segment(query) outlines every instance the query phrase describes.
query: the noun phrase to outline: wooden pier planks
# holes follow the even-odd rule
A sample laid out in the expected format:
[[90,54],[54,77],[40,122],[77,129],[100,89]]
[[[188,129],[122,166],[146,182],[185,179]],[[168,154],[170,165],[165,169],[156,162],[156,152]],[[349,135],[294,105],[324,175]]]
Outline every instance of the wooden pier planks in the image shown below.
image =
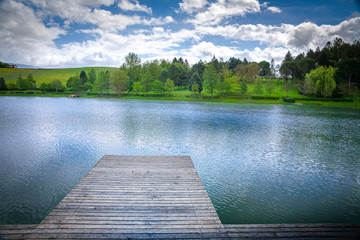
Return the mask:
[[40,239],[45,238],[66,238],[70,239],[83,238],[119,238],[214,238],[223,239],[228,237],[224,227],[221,223],[189,156],[123,156],[105,155],[81,181],[38,226],[28,238]]

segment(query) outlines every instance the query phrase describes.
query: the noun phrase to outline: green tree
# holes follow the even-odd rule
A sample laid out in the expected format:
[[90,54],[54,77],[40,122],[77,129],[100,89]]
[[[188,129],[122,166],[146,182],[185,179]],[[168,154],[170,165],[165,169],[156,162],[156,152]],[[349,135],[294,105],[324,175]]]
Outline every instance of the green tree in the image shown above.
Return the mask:
[[120,91],[125,91],[127,86],[128,86],[129,80],[129,78],[125,71],[120,69],[113,72],[110,77],[110,85],[112,89],[113,90],[118,93],[122,92]]
[[247,91],[247,85],[245,81],[240,81],[239,88],[241,95],[244,95]]
[[146,92],[150,91],[151,89],[152,80],[152,76],[150,72],[148,70],[143,76],[141,80],[141,85],[143,85]]
[[47,92],[49,89],[49,85],[45,83],[41,83],[39,87],[39,89],[43,92]]
[[48,85],[48,89],[54,91],[59,92],[57,91],[62,91],[64,90],[64,86],[62,84],[60,80],[54,80]]
[[313,69],[310,73],[306,75],[306,78],[311,80],[315,83],[315,87],[316,91],[320,93],[320,97],[321,96],[327,97],[332,95],[332,93],[336,87],[336,83],[334,79],[334,75],[336,71],[336,69],[332,67],[328,67],[328,68],[321,66],[320,66],[315,69]]
[[165,91],[169,92],[174,90],[175,85],[173,80],[169,79],[167,79],[165,83],[165,87],[164,85]]
[[198,83],[193,83],[192,85],[192,89],[191,89],[194,93],[195,96],[196,92],[199,92],[200,94],[200,87]]
[[2,77],[0,77],[0,90],[3,91],[7,90],[8,89],[4,78]]
[[162,94],[164,90],[164,84],[158,80],[154,80],[156,81],[152,82],[151,86],[151,90],[156,93],[158,94]]
[[82,84],[79,76],[77,75],[70,77],[67,82],[66,87],[70,88],[75,92],[77,92],[81,90],[82,88]]
[[93,85],[95,84],[96,78],[96,73],[94,68],[91,68],[90,72],[88,74],[88,81]]
[[217,88],[218,91],[223,93],[223,95],[225,95],[231,92],[232,92],[236,91],[237,85],[237,77],[235,76],[224,77],[223,81],[218,81]]
[[140,83],[142,82],[135,82],[133,85],[133,90],[137,92],[143,92],[144,90],[144,86]]
[[235,68],[235,72],[239,80],[243,80],[247,83],[253,83],[255,80],[259,72],[259,65],[256,63],[250,63],[246,64],[240,64]]
[[29,89],[29,86],[26,80],[27,79],[22,78],[21,74],[20,74],[17,79],[16,82],[16,86],[18,89],[25,90]]
[[265,78],[270,75],[271,71],[270,67],[270,63],[266,61],[262,61],[258,63],[259,69],[260,67],[259,72],[259,76],[263,78]]
[[137,81],[140,81],[141,79],[140,75],[141,73],[141,59],[134,53],[130,52],[125,58],[125,66],[127,70],[127,73],[129,77],[130,84],[132,84]]
[[107,90],[109,83],[108,79],[104,71],[101,71],[98,76],[95,82],[95,87],[96,91],[100,92],[101,94],[101,96],[103,96],[103,92]]
[[254,93],[258,95],[263,93],[263,83],[261,79],[258,79],[256,85],[255,83],[254,90],[253,88]]
[[29,73],[26,79],[27,90],[28,89],[36,89],[36,80],[34,79],[32,74],[30,73]]
[[275,88],[275,84],[273,80],[273,79],[266,81],[265,86],[266,91],[269,95],[270,97],[271,95],[271,94]]
[[208,64],[205,68],[205,70],[203,75],[204,83],[203,81],[203,86],[206,91],[210,92],[212,98],[215,88],[216,88],[219,77],[217,72],[215,68],[212,64]]
[[81,71],[80,76],[81,85],[84,86],[84,85],[88,80],[88,78],[85,71]]

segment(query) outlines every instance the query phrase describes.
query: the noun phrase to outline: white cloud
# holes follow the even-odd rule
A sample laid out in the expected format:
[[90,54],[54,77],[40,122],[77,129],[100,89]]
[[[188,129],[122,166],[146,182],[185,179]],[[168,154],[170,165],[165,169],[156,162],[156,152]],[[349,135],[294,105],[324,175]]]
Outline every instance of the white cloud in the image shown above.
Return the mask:
[[272,6],[271,7],[267,7],[267,10],[272,12],[275,13],[281,13],[282,12],[280,8]]
[[0,3],[0,27],[1,31],[0,46],[1,46],[0,57],[3,58],[10,62],[19,62],[30,63],[36,61],[38,62],[42,60],[44,56],[48,55],[50,50],[55,47],[53,40],[57,39],[61,34],[66,34],[66,31],[56,27],[46,27],[38,17],[36,16],[31,8],[14,1],[6,0],[1,2]]
[[218,0],[218,1],[211,3],[209,7],[204,11],[202,11],[196,14],[194,19],[189,20],[189,22],[200,25],[215,25],[220,23],[224,19],[234,16],[240,16],[244,17],[248,13],[253,13],[260,12],[260,5],[258,0]]
[[145,12],[149,14],[152,14],[152,10],[151,8],[144,5],[140,5],[138,1],[136,0],[132,0],[131,2],[128,0],[122,0],[118,3],[118,7],[125,11],[140,11]]
[[189,14],[192,14],[193,12],[197,12],[204,9],[204,7],[208,4],[207,0],[183,0],[183,2],[179,4],[181,10]]
[[346,20],[337,25],[321,25],[319,26],[310,22],[305,22],[295,26],[290,24],[282,24],[279,26],[266,25],[260,24],[254,25],[250,24],[246,25],[232,25],[212,27],[213,26],[200,26],[196,27],[197,34],[204,35],[222,36],[228,39],[247,41],[258,41],[262,44],[265,44],[271,47],[283,47],[291,49],[296,52],[306,51],[310,48],[323,47],[327,41],[331,41],[337,37],[342,37],[345,42],[352,42],[360,37],[360,17]]

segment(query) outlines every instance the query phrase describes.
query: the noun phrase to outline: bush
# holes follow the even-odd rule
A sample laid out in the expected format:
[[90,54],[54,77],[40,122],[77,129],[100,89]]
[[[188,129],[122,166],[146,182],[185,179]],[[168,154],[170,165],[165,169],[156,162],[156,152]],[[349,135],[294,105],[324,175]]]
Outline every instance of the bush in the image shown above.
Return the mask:
[[352,99],[336,98],[296,98],[296,100],[307,101],[314,101],[331,102],[354,102],[354,100]]
[[275,97],[265,96],[252,96],[251,99],[255,99],[262,100],[262,99],[267,100],[279,100],[279,97]]
[[283,101],[289,103],[295,103],[295,99],[289,99],[291,98],[287,99],[289,98],[284,98]]

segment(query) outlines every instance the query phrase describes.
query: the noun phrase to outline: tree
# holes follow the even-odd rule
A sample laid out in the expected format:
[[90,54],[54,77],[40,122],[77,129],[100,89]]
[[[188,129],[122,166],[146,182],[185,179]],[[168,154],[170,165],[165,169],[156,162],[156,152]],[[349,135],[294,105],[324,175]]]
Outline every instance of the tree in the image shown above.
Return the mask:
[[78,75],[76,75],[71,77],[67,80],[66,87],[70,88],[75,92],[81,91],[82,87],[81,81]]
[[55,92],[62,91],[64,90],[64,86],[62,84],[60,80],[53,80],[48,86],[48,90],[57,91]]
[[141,85],[144,86],[145,91],[147,92],[151,90],[152,78],[152,76],[150,72],[148,70],[143,76],[141,80]]
[[137,92],[143,92],[144,90],[144,86],[140,83],[142,82],[135,82],[133,85],[133,90]]
[[313,69],[310,73],[306,75],[306,78],[315,82],[315,87],[316,91],[320,93],[320,97],[321,96],[327,97],[332,95],[332,93],[336,87],[336,83],[334,79],[334,75],[336,71],[336,69],[332,67],[327,68],[322,66],[320,66],[315,69]]
[[160,73],[159,80],[163,83],[165,83],[168,78],[169,78],[169,74],[167,70],[162,70]]
[[6,91],[8,89],[4,78],[2,77],[0,77],[0,90],[2,91]]
[[273,79],[266,81],[265,86],[266,91],[269,95],[270,97],[271,95],[271,94],[275,88],[275,84],[273,80]]
[[125,65],[127,69],[127,73],[129,77],[130,84],[132,84],[137,81],[140,81],[141,77],[140,78],[141,68],[141,59],[134,53],[130,52],[125,58]]
[[109,84],[107,77],[104,71],[101,71],[98,76],[98,77],[95,82],[95,89],[98,91],[100,91],[102,97],[103,95],[103,93],[107,88]]
[[175,85],[173,81],[174,80],[168,79],[167,79],[165,83],[164,90],[169,92],[174,90]]
[[158,80],[154,80],[156,81],[152,82],[151,86],[151,90],[156,93],[158,94],[162,94],[164,90],[164,86],[163,83]]
[[199,92],[200,94],[199,88],[199,84],[197,83],[193,83],[192,85],[192,89],[191,89],[194,93],[195,96],[196,92]]
[[84,86],[84,85],[88,80],[87,76],[85,71],[81,71],[80,76],[81,85]]
[[39,87],[39,89],[43,92],[45,92],[49,90],[49,85],[45,83],[41,83]]
[[240,81],[239,87],[241,95],[244,95],[247,91],[247,85],[244,81]]
[[356,75],[360,76],[360,60],[356,59],[342,59],[337,65],[338,69],[338,73],[337,75],[341,76],[342,79],[347,80],[347,87],[348,89],[347,94],[350,96],[351,91],[352,79],[356,79]]
[[124,70],[123,70],[120,69],[113,72],[110,77],[110,85],[112,89],[113,90],[118,93],[125,90],[128,85],[129,81],[129,77],[128,76]]
[[264,78],[270,75],[271,71],[270,67],[270,63],[266,61],[262,61],[258,64],[260,69],[259,72],[259,76],[263,78]]
[[88,76],[88,81],[93,85],[95,84],[96,78],[96,73],[94,68],[91,68],[90,72],[88,74],[89,78]]
[[190,79],[190,83],[189,85],[190,89],[188,90],[192,90],[192,85],[194,84],[198,84],[199,89],[198,90],[200,94],[201,90],[201,78],[199,74],[197,73],[199,72],[195,72],[194,75],[193,73]]
[[259,72],[259,67],[257,63],[249,63],[247,64],[243,64],[239,65],[235,68],[235,72],[239,80],[242,80],[248,83],[253,83],[255,80]]
[[29,73],[26,80],[27,81],[26,85],[27,83],[27,89],[36,89],[36,80],[34,79],[32,74],[30,73]]
[[215,68],[212,64],[208,64],[205,69],[203,76],[204,81],[203,86],[206,91],[210,92],[211,96],[212,97],[213,97],[213,93],[217,85],[217,84],[219,77],[217,72]]
[[254,93],[258,95],[263,93],[263,84],[261,79],[258,79],[258,80],[255,86],[254,87],[253,92],[254,90]]
[[218,81],[217,88],[218,91],[223,93],[223,95],[225,95],[236,90],[237,86],[237,80],[236,76],[228,76],[224,78],[223,81]]
[[29,89],[29,87],[27,83],[26,79],[22,78],[21,74],[20,74],[17,79],[16,82],[16,86],[18,89],[25,90]]

